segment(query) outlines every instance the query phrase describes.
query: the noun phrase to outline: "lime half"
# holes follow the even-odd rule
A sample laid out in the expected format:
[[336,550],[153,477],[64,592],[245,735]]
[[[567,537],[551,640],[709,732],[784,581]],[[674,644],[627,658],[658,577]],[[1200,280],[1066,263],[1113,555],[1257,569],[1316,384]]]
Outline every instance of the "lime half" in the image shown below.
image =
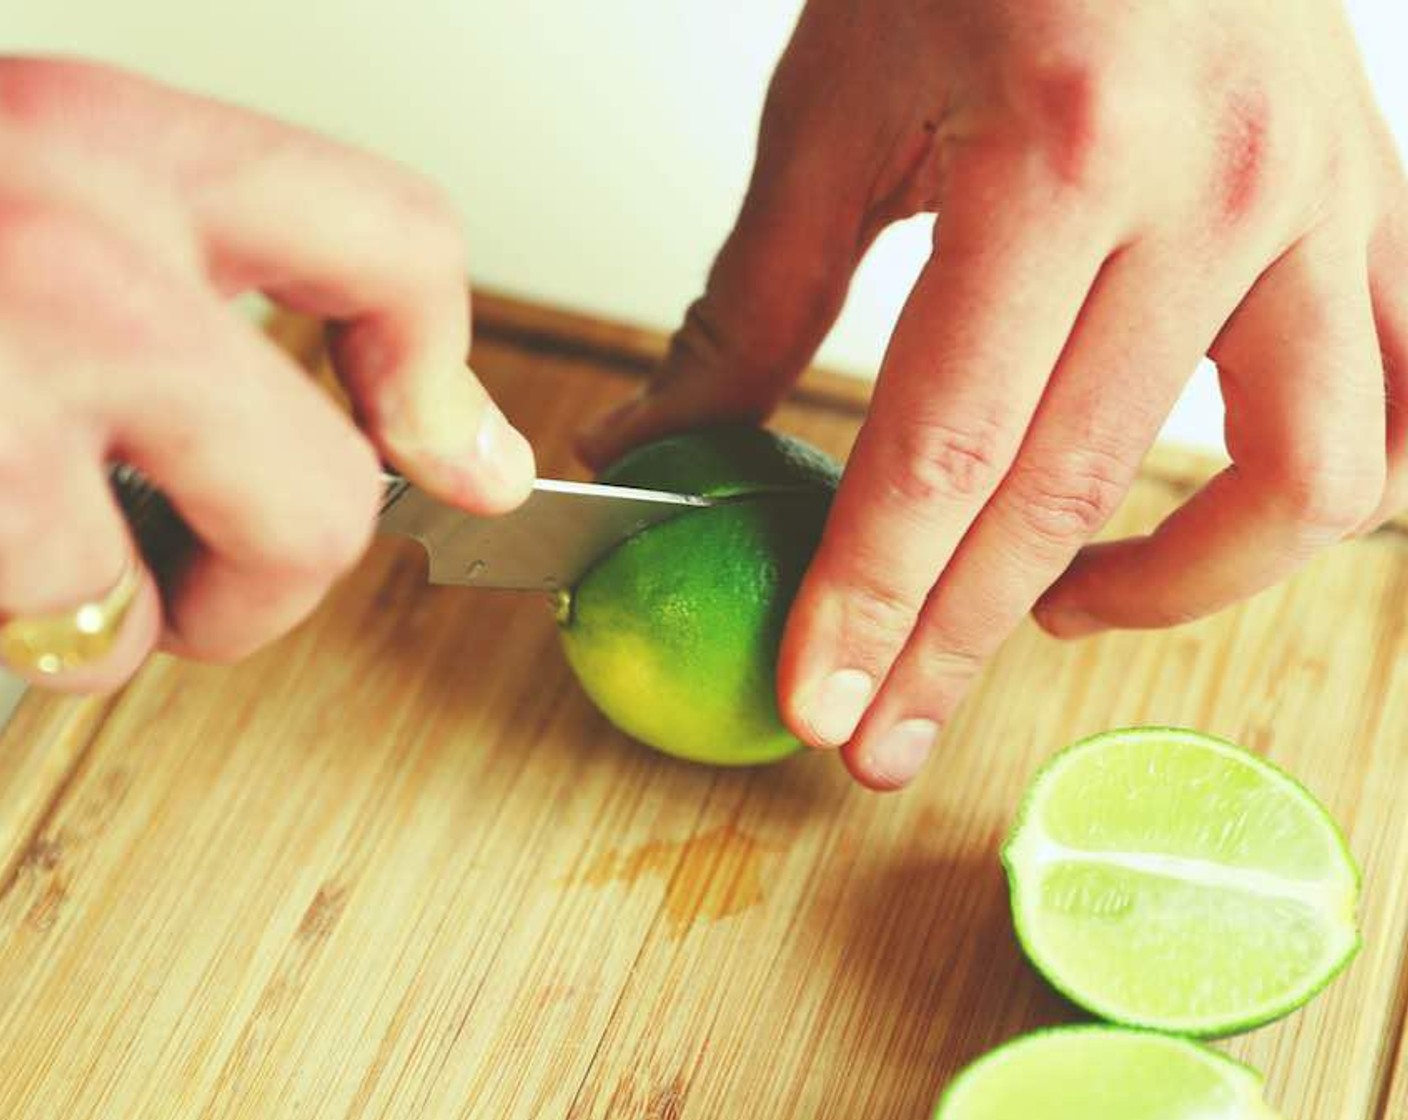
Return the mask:
[[1283,772],[1239,747],[1194,731],[1164,728],[1136,728],[1097,735],[1061,752],[1036,776],[1004,852],[1018,937],[1035,967],[1068,998],[1104,1019],[1181,1034],[1213,1037],[1259,1026],[1302,1005],[1344,967],[1360,945],[1356,921],[1359,874],[1337,825],[1309,792]]
[[1187,1039],[1116,1028],[1087,1026],[1056,1029],[1023,1036],[986,1054],[961,1073],[942,1095],[933,1120],[1271,1120],[1277,1117],[1262,1097],[1262,1079],[1255,1071]]

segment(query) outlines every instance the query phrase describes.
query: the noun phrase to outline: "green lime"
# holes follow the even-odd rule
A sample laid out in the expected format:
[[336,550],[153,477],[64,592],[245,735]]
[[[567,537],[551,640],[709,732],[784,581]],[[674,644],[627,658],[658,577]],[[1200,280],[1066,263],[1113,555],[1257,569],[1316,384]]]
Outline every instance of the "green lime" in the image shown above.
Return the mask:
[[1355,916],[1360,876],[1338,826],[1310,793],[1286,774],[1241,748],[1199,732],[1153,727],[1113,731],[1092,737],[1060,753],[1037,775],[1003,852],[1018,937],[1035,967],[1065,996],[1106,1020],[1189,1035],[1216,1036],[1258,1026],[1300,1007],[1344,967],[1360,945]]
[[1276,1115],[1262,1097],[1262,1079],[1256,1072],[1204,1046],[1182,1038],[1110,1027],[1085,1026],[1054,1029],[1022,1036],[986,1054],[961,1072],[941,1096],[934,1120],[1276,1120]]
[[601,481],[732,499],[718,505],[690,511],[637,533],[599,560],[573,588],[560,632],[568,661],[590,698],[616,726],[641,741],[677,757],[721,765],[746,765],[777,760],[801,746],[782,724],[776,707],[776,659],[787,611],[818,540],[839,472],[833,460],[797,440],[755,428],[726,425],[669,437],[635,450],[603,473]]

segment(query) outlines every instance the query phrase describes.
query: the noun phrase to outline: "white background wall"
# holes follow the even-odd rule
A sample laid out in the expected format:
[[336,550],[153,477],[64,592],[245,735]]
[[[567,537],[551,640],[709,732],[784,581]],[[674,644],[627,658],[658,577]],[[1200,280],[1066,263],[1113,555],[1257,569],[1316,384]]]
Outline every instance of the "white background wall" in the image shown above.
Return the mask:
[[[447,186],[463,207],[477,280],[534,298],[669,329],[695,293],[734,212],[750,166],[757,115],[767,77],[800,7],[800,0],[556,0],[247,0],[237,5],[208,5],[190,0],[0,0],[0,50],[58,51],[102,57],[183,85],[248,104],[381,151],[417,167]],[[822,360],[867,377],[875,370],[901,301],[928,248],[928,223],[920,219],[890,232],[866,261],[843,318],[822,352]],[[1349,0],[1369,67],[1402,145],[1408,148],[1408,11],[1403,0]],[[1165,432],[1172,439],[1212,446],[1220,444],[1220,409],[1208,369],[1203,369]]]

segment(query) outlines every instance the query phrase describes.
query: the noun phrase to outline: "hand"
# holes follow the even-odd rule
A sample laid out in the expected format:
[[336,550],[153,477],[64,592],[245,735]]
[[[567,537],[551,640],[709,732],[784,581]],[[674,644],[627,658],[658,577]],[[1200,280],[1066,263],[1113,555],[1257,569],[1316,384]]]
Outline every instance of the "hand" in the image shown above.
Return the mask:
[[[222,660],[240,657],[295,625],[365,549],[381,495],[377,452],[443,499],[483,512],[505,510],[526,496],[534,471],[532,452],[467,371],[469,320],[462,231],[453,209],[431,185],[403,169],[282,124],[94,65],[0,58],[0,585],[0,619],[47,614],[99,598],[116,583],[133,548],[107,485],[105,461],[121,458],[144,471],[171,496],[203,545],[177,586],[167,589],[165,619],[149,574],[118,645],[102,663],[44,683],[82,690],[111,687],[129,676],[155,641],[180,654]],[[250,290],[335,321],[334,358],[365,429],[360,432],[302,373],[229,309],[225,297]]]
[[[902,312],[822,543],[790,616],[779,671],[780,710],[795,733],[815,747],[841,747],[850,770],[872,788],[899,787],[914,775],[978,669],[1038,599],[1037,618],[1056,635],[1176,623],[1212,612],[1279,580],[1331,542],[1371,528],[1408,503],[1408,197],[1391,138],[1374,107],[1343,12],[1333,0],[1112,5],[1068,0],[811,0],[777,71],[764,112],[756,169],[738,220],[648,393],[583,437],[585,456],[600,462],[633,443],[708,419],[765,417],[787,390],[834,320],[858,260],[882,226],[919,211],[938,211],[935,247]],[[1219,364],[1232,465],[1147,537],[1083,548],[1116,508],[1181,389],[1204,353]]]

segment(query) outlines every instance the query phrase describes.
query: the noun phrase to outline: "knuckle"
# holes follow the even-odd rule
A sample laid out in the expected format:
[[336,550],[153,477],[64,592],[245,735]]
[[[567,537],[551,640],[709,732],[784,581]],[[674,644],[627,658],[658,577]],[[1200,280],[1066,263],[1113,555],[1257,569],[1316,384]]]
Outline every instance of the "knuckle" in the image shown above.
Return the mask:
[[85,233],[70,216],[51,203],[26,199],[0,199],[0,276],[24,278],[44,277],[52,280],[70,273],[74,263],[91,258],[93,253]]
[[984,656],[980,652],[955,645],[951,639],[939,640],[943,636],[933,635],[922,652],[924,677],[927,691],[951,710],[971,680],[977,675],[984,665]]
[[864,649],[896,647],[903,643],[914,627],[922,604],[922,597],[912,597],[874,573],[868,572],[842,583],[845,591],[844,644]]
[[0,120],[19,128],[34,128],[45,124],[76,97],[81,95],[87,78],[92,72],[89,67],[70,62],[32,58],[10,57],[0,59]]
[[1118,456],[1089,449],[1067,452],[1051,463],[1019,465],[1011,473],[1012,506],[1026,536],[1064,550],[1082,544],[1102,528],[1118,507],[1130,480],[1133,469]]
[[364,554],[372,538],[382,494],[378,464],[369,449],[365,453],[346,456],[350,461],[336,476],[337,486],[312,498],[304,515],[296,520],[290,518],[291,532],[271,562],[276,573],[298,583],[328,582],[350,570]]
[[344,493],[335,508],[335,513],[321,529],[315,541],[315,554],[325,568],[340,573],[347,571],[358,562],[371,541],[382,494],[375,458],[368,454],[363,464],[354,472],[348,472]]
[[922,620],[912,642],[908,645],[886,681],[885,690],[891,698],[902,697],[906,709],[926,716],[943,725],[950,720],[986,663],[986,654],[966,643],[936,620]]
[[964,600],[960,610],[929,610],[921,620],[913,645],[916,664],[924,689],[935,697],[960,697],[970,681],[979,673],[1000,643],[1016,626],[1018,619],[1010,617],[1001,597],[975,588]]
[[1023,72],[1016,83],[1015,96],[1019,109],[1038,138],[1051,165],[1063,181],[1081,183],[1098,175],[1110,162],[1106,156],[1126,152],[1147,128],[1147,120],[1141,121],[1113,60],[1096,50],[1085,48],[1058,56]]
[[1361,463],[1339,462],[1327,456],[1314,463],[1302,465],[1287,472],[1276,486],[1281,505],[1291,520],[1305,535],[1318,538],[1340,538],[1353,532],[1369,521],[1380,507],[1386,488],[1386,468],[1383,463]]
[[134,252],[94,219],[58,201],[0,195],[0,300],[17,307],[32,307],[31,323],[42,330],[45,326],[66,329],[71,320],[82,319],[83,332],[66,334],[71,345],[82,344],[107,346],[134,353],[159,345],[164,338],[179,334],[156,312],[170,294]]
[[1010,454],[1008,428],[998,414],[994,413],[970,421],[962,426],[939,421],[912,422],[901,427],[895,442],[889,479],[889,489],[905,503],[920,505],[956,500],[977,500],[985,497],[995,490],[1005,470]]
[[373,518],[348,509],[348,512],[327,519],[310,541],[309,554],[319,571],[339,575],[351,569],[358,561],[368,545],[372,536]]
[[[770,372],[787,364],[792,343],[789,332],[776,329],[775,319],[764,317],[740,319],[720,307],[716,297],[708,293],[690,304],[680,328],[671,336],[667,355],[651,391],[660,395],[707,382],[713,391],[711,398],[722,406],[721,416],[746,422],[761,423],[776,408],[785,389]],[[810,308],[801,316],[804,321],[813,317]]]

